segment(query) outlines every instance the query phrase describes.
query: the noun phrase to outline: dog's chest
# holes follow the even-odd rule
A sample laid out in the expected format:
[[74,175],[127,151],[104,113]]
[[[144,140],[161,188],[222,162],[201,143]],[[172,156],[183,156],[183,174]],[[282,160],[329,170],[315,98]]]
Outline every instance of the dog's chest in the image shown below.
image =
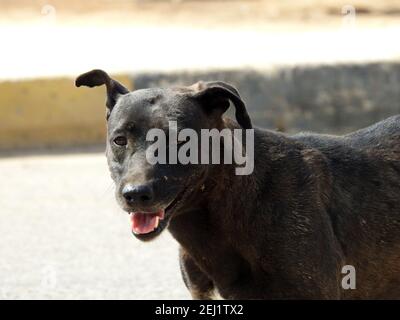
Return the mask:
[[190,255],[195,261],[198,266],[203,270],[215,281],[223,285],[232,281],[241,270],[243,266],[243,259],[232,246],[229,240],[230,237],[223,228],[213,225],[205,215],[201,216],[202,212],[198,212],[193,215],[189,215],[175,219],[171,223],[169,229],[172,234],[175,238]]

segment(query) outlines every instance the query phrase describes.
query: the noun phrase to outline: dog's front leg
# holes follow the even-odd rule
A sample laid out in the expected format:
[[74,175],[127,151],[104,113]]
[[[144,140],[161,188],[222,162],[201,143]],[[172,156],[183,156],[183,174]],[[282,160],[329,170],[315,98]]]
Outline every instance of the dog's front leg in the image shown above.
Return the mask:
[[202,300],[209,300],[213,299],[214,293],[214,284],[204,272],[200,270],[200,269],[195,262],[185,250],[181,247],[179,251],[181,273],[186,286],[190,292],[193,299]]

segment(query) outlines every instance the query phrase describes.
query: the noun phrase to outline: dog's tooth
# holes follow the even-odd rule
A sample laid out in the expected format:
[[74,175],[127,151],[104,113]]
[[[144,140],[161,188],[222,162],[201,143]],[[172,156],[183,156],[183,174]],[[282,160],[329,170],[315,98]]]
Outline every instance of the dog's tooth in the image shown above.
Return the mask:
[[156,219],[156,221],[154,229],[156,229],[158,227],[160,218],[157,216]]

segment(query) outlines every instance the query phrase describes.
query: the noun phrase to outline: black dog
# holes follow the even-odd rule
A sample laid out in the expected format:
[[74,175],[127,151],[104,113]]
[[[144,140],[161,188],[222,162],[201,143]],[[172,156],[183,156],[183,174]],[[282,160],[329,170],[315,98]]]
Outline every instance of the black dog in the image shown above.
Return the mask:
[[[201,129],[252,128],[252,124],[237,90],[222,82],[199,83],[190,87],[139,90],[131,92],[100,70],[94,70],[78,77],[75,85],[92,87],[105,84],[107,88],[107,110],[108,126],[107,157],[112,176],[117,186],[117,198],[124,210],[132,213],[133,230],[137,239],[146,240],[154,238],[167,227],[181,246],[181,268],[185,283],[194,298],[211,298],[216,291],[224,298],[237,299],[303,298],[307,299],[400,298],[400,116],[395,116],[372,126],[344,136],[305,134],[291,136],[266,130],[254,129],[254,172],[250,175],[235,175],[235,165],[179,164],[149,165],[144,154],[150,143],[145,138],[149,129],[158,128],[167,131],[168,120],[174,120],[184,128]],[[346,265],[353,265],[356,271],[356,290],[342,288],[342,268]],[[230,101],[236,109],[236,122],[221,118],[229,106]]]

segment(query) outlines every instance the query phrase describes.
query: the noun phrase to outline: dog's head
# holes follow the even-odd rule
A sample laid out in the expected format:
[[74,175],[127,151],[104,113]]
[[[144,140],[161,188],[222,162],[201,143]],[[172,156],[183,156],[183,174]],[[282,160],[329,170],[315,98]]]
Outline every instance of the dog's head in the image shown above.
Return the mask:
[[243,128],[248,129],[252,126],[244,104],[235,88],[223,82],[200,82],[189,87],[143,89],[131,92],[102,70],[94,70],[79,76],[76,81],[76,86],[86,86],[91,87],[105,85],[107,90],[107,99],[106,103],[107,115],[107,158],[112,177],[116,185],[116,198],[123,209],[131,214],[132,230],[135,236],[142,240],[148,240],[153,238],[164,230],[172,216],[185,204],[185,199],[200,186],[200,182],[207,174],[208,166],[199,164],[183,164],[178,161],[174,164],[169,158],[170,149],[166,149],[167,164],[158,163],[154,164],[149,163],[146,153],[154,141],[148,141],[148,134],[151,129],[158,129],[165,133],[167,145],[171,148],[180,149],[179,142],[169,141],[170,122],[176,122],[179,130],[186,128],[194,129],[199,135],[201,129],[223,128],[222,115],[232,102],[236,109],[236,117],[238,122]]

